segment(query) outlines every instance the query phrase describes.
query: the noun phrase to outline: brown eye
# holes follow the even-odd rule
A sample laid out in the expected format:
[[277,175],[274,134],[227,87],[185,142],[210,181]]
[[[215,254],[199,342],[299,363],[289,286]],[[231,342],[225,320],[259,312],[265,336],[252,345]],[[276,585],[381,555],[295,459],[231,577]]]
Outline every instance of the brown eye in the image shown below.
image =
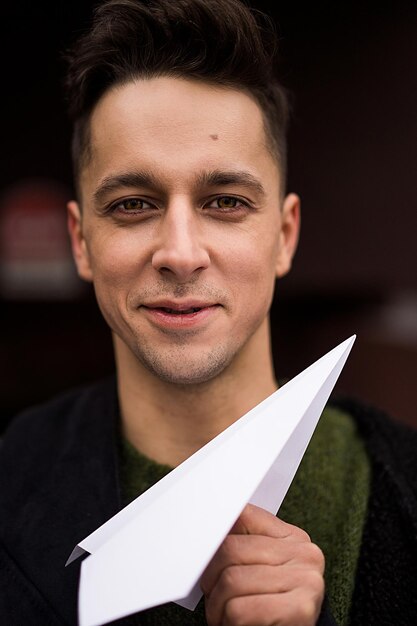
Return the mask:
[[237,196],[230,196],[226,195],[222,196],[218,195],[209,201],[204,207],[212,211],[211,215],[214,216],[223,217],[229,219],[233,217],[241,219],[251,208],[250,202]]
[[147,212],[153,208],[153,205],[146,201],[140,198],[136,198],[132,197],[121,200],[111,206],[110,209],[112,213],[120,215],[130,215],[128,214],[136,215],[140,214],[141,215]]
[[217,201],[219,208],[235,208],[238,201],[235,197],[228,196],[225,196],[218,198]]
[[123,207],[126,211],[134,211],[141,210],[143,207],[144,203],[143,201],[139,199],[132,198],[127,200],[126,200],[121,203]]

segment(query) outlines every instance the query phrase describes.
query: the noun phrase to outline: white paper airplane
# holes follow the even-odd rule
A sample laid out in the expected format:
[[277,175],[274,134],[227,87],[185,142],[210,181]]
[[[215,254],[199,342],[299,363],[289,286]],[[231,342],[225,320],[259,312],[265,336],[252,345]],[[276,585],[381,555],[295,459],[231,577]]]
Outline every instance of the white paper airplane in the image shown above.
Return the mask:
[[202,594],[199,585],[199,579],[246,504],[250,502],[276,514],[291,483],[325,405],[349,354],[354,341],[354,336],[332,350],[234,423],[76,546],[67,563],[87,552],[91,554],[82,562],[79,591],[79,626],[98,626],[142,610],[171,601],[193,610]]

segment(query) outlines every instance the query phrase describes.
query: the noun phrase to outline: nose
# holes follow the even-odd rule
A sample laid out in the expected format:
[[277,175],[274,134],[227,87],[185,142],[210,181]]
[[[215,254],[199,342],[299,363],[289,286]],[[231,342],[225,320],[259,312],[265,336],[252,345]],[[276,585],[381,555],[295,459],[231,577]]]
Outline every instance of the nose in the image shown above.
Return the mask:
[[184,202],[179,202],[168,207],[160,222],[158,236],[152,258],[152,267],[161,273],[171,273],[179,282],[186,282],[194,277],[194,275],[210,265],[210,256],[204,241],[203,231],[200,218],[196,213],[195,209]]

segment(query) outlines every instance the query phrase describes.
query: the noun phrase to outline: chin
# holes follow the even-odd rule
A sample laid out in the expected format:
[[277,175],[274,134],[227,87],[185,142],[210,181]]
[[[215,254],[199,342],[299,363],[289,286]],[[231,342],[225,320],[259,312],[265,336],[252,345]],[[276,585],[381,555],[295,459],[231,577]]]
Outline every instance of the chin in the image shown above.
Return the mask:
[[140,353],[136,355],[141,362],[143,366],[161,381],[176,385],[187,386],[207,383],[221,374],[228,366],[232,359],[229,355],[225,354],[223,350],[218,349],[209,354],[199,355],[195,358],[190,358],[185,354],[179,354],[177,350],[174,354],[163,355],[159,354]]

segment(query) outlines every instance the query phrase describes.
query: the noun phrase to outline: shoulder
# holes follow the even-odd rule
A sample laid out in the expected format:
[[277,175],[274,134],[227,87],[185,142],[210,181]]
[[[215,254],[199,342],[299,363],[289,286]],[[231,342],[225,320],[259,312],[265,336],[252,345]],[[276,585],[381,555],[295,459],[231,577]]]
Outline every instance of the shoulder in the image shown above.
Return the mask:
[[34,475],[40,476],[60,461],[60,457],[80,440],[85,435],[97,428],[97,424],[109,404],[117,402],[114,377],[89,386],[77,388],[59,395],[45,403],[26,410],[14,418],[2,438],[0,450],[0,474],[4,477],[8,476],[7,486],[10,486],[11,476],[24,476],[27,472],[27,477]]
[[332,399],[331,406],[351,417],[364,444],[373,469],[373,474],[383,475],[393,481],[404,495],[417,502],[417,429],[409,427],[398,420],[387,415],[384,411],[361,402],[356,399],[343,397]]
[[356,624],[372,624],[383,623],[412,624],[417,608],[417,598],[412,588],[417,574],[417,431],[391,418],[382,411],[352,399],[345,398],[334,401],[338,409],[351,416],[364,443],[371,467],[371,483],[367,514],[363,535],[349,622]]
[[[65,393],[39,406],[29,409],[15,418],[5,434],[0,452],[0,572],[0,585],[6,585],[7,595],[3,603],[0,598],[0,617],[13,615],[16,609],[17,623],[26,623],[31,615],[37,623],[54,623],[52,615],[62,616],[58,623],[75,623],[76,594],[79,568],[65,568],[64,563],[76,544],[115,513],[118,508],[114,444],[115,410],[117,399],[115,381],[112,379]],[[16,599],[21,596],[25,600],[16,605]]]
[[381,461],[386,454],[401,461],[405,466],[409,466],[411,470],[417,470],[417,457],[416,453],[417,437],[417,429],[411,427],[390,416],[380,409],[361,402],[354,398],[340,397],[331,400],[331,407],[348,415],[352,418],[360,435],[364,440],[369,451]]
[[102,403],[104,398],[114,395],[112,390],[115,386],[114,377],[86,386],[80,387],[64,392],[41,404],[28,408],[14,418],[2,438],[3,447],[7,447],[11,441],[16,442],[22,437],[30,443],[32,436],[41,441],[49,440],[51,437],[58,436],[72,426],[72,421],[83,414],[86,410],[91,410],[96,405]]

